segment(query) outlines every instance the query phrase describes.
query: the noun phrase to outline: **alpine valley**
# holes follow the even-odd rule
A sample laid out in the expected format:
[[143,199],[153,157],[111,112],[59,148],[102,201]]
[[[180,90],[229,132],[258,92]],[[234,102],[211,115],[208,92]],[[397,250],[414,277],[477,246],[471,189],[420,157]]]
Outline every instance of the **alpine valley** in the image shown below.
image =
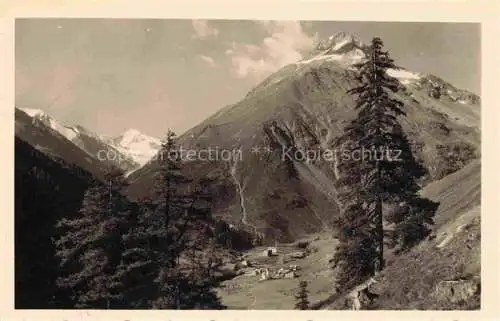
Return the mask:
[[[260,242],[241,254],[256,267],[276,267],[284,262],[261,255],[268,246],[277,244],[284,257],[298,251],[296,245],[302,241],[308,244],[307,257],[293,259],[300,267],[299,278],[309,280],[310,301],[319,309],[341,309],[342,295],[333,292],[331,258],[338,232],[334,222],[340,212],[335,185],[338,159],[329,160],[322,158],[307,161],[283,155],[284,151],[330,150],[346,124],[356,116],[354,99],[346,91],[359,84],[353,64],[366,59],[367,46],[348,33],[338,33],[319,42],[314,50],[301,60],[281,68],[252,89],[239,101],[225,107],[178,137],[177,143],[185,149],[197,150],[215,148],[241,151],[241,158],[230,161],[185,160],[182,170],[190,178],[211,178],[210,192],[214,197],[213,214],[236,229],[257,236]],[[375,287],[383,290],[377,308],[386,309],[436,309],[444,307],[440,300],[449,299],[444,306],[451,309],[463,307],[448,297],[432,299],[427,295],[444,281],[466,277],[478,278],[480,274],[480,246],[481,100],[478,95],[459,88],[436,76],[407,70],[403,67],[387,71],[399,81],[400,90],[393,95],[403,103],[407,115],[400,120],[416,157],[428,172],[421,180],[422,194],[439,203],[433,236],[402,257],[390,256],[388,266]],[[118,137],[103,137],[78,125],[65,125],[41,110],[26,108],[15,109],[16,232],[16,267],[24,252],[40,258],[36,265],[21,264],[26,270],[16,271],[16,281],[20,286],[43,292],[43,280],[18,276],[33,273],[50,273],[51,262],[43,263],[42,257],[51,257],[50,232],[55,221],[69,212],[77,212],[85,189],[93,179],[102,180],[106,168],[114,164],[127,172],[128,187],[127,192],[132,200],[150,195],[158,167],[155,157],[161,142],[132,128]],[[245,274],[237,273],[225,281],[218,291],[224,303],[233,309],[293,309],[293,298],[290,294],[298,282],[292,278],[260,283]],[[43,169],[51,179],[42,183],[31,174],[34,167]],[[46,204],[40,210],[29,206],[28,198]],[[64,204],[63,209],[55,212],[51,203],[43,198]],[[468,308],[478,308],[477,295],[467,301]],[[25,292],[15,299],[26,302],[35,295]],[[29,221],[31,232],[18,235],[17,231],[25,231]],[[99,151],[116,157],[98,158]],[[33,244],[41,245],[35,252]]]

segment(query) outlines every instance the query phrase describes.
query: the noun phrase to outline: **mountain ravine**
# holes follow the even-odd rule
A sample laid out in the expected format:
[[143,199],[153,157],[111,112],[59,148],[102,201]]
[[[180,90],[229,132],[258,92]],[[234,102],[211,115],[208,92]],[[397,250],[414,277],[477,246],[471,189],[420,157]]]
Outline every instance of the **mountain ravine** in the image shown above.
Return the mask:
[[[345,92],[356,85],[352,63],[364,58],[364,46],[353,37],[346,35],[321,42],[316,50],[302,61],[283,67],[249,92],[242,100],[219,111],[179,137],[179,143],[185,150],[224,149],[241,151],[241,158],[236,167],[224,161],[185,161],[185,172],[192,177],[209,177],[214,179],[213,192],[216,196],[214,213],[238,227],[248,229],[253,226],[268,241],[291,241],[309,233],[333,229],[332,220],[339,212],[335,194],[335,161],[319,157],[307,162],[295,157],[286,157],[298,150],[323,152],[332,148],[332,142],[342,131],[343,126],[355,116],[353,98]],[[427,169],[429,174],[422,180],[422,185],[442,178],[462,168],[474,159],[480,158],[480,99],[477,95],[457,88],[435,76],[416,73],[403,69],[391,71],[391,76],[398,78],[402,88],[395,96],[405,103],[406,117],[401,119],[403,127],[411,142],[414,153]],[[135,197],[146,195],[152,183],[156,165],[154,159],[129,176],[131,183],[129,193]]]

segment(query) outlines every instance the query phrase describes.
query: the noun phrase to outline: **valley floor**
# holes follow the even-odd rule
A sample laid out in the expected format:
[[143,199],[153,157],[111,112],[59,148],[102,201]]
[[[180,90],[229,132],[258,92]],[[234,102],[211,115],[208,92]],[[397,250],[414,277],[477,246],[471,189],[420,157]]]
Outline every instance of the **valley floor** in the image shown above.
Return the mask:
[[[427,186],[423,191],[424,195],[440,203],[436,216],[436,223],[432,237],[424,241],[409,252],[400,256],[389,256],[387,268],[376,278],[378,282],[370,287],[370,291],[379,295],[370,308],[377,309],[471,310],[480,308],[480,275],[481,233],[480,224],[481,206],[480,161],[474,161],[461,170]],[[325,233],[309,237],[309,253],[304,257],[286,261],[290,254],[305,251],[292,244],[279,245],[276,256],[268,257],[264,255],[266,247],[256,248],[246,253],[244,259],[253,266],[240,269],[238,276],[223,283],[218,292],[223,302],[230,309],[294,309],[295,296],[300,280],[308,280],[309,300],[317,309],[345,309],[345,296],[334,293],[335,272],[330,263],[337,242],[332,235]],[[297,276],[293,278],[286,278],[263,280],[257,275],[252,275],[256,268],[269,268],[274,271],[291,266],[297,265]]]
[[[282,244],[278,246],[278,251],[275,256],[268,257],[263,254],[268,247],[258,247],[246,253],[245,258],[252,266],[241,270],[243,274],[224,282],[218,290],[224,304],[230,309],[293,309],[295,301],[294,296],[301,280],[308,281],[309,298],[311,302],[320,301],[330,296],[333,287],[334,271],[328,261],[331,259],[336,243],[332,236],[325,234],[310,237],[309,243],[309,253],[297,247],[293,244]],[[255,270],[261,268],[270,268],[271,274],[282,268],[287,269],[292,265],[297,265],[297,275],[293,278],[285,278],[261,280],[259,275],[252,275]],[[293,253],[297,255],[306,254],[305,258],[289,258]]]

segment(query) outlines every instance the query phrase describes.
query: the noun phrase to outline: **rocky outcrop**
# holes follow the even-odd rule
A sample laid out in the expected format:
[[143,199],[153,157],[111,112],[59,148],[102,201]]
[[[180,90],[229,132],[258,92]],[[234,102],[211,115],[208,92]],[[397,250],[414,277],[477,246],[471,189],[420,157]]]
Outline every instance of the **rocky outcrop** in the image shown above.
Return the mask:
[[476,295],[480,295],[480,285],[478,280],[445,280],[438,283],[433,294],[436,299],[437,300],[443,303],[457,303],[464,302],[470,299]]
[[369,308],[370,306],[379,295],[374,293],[370,290],[370,286],[377,281],[370,277],[367,281],[360,285],[355,287],[354,289],[347,294],[345,303],[348,309],[353,310],[363,310]]

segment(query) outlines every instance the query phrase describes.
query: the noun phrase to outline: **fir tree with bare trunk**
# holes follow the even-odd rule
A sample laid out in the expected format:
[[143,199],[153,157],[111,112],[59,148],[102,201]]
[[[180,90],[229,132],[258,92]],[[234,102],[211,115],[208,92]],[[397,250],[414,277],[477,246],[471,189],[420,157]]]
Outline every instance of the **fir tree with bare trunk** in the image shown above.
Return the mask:
[[340,243],[335,254],[334,260],[339,269],[337,285],[345,290],[380,272],[385,266],[385,248],[392,248],[397,253],[405,251],[423,239],[429,234],[437,204],[417,195],[420,189],[419,180],[427,172],[414,158],[407,138],[399,121],[406,116],[404,105],[395,95],[401,86],[398,80],[388,75],[387,69],[400,69],[383,49],[383,41],[379,38],[373,38],[366,59],[357,65],[359,85],[347,91],[355,97],[357,116],[344,130],[344,134],[335,141],[336,147],[342,150],[344,155],[362,155],[361,159],[353,157],[343,157],[338,166],[339,178],[337,182],[339,200],[342,206],[342,214],[336,223],[340,230],[339,239]]

